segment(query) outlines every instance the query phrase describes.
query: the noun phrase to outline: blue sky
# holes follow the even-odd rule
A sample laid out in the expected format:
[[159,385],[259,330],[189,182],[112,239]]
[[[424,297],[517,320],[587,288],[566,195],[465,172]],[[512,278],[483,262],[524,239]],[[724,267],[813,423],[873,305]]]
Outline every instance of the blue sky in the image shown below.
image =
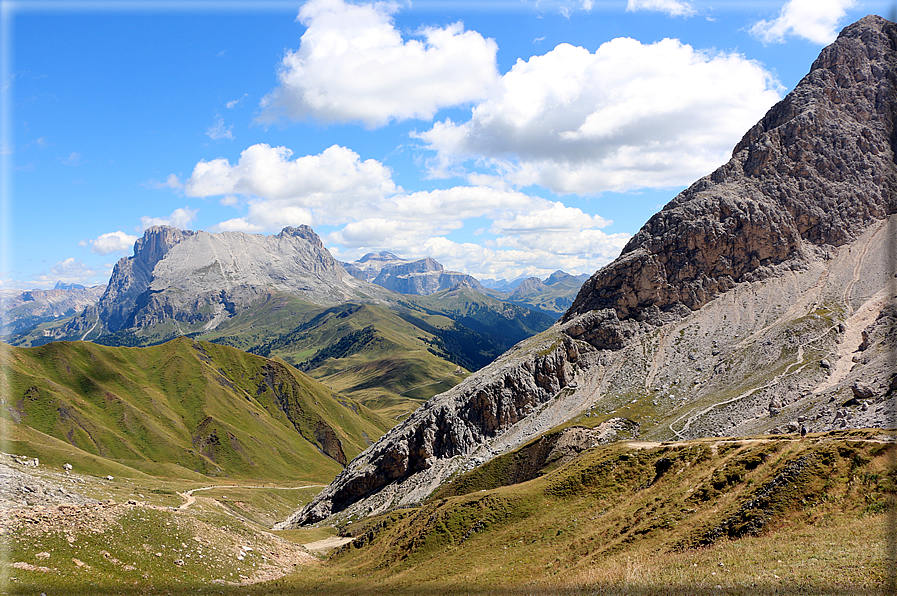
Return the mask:
[[2,2],[3,72],[3,175],[1,288],[46,288],[60,281],[89,284],[105,283],[116,260],[131,253],[133,242],[150,225],[165,224],[192,229],[276,233],[286,225],[311,224],[337,258],[351,261],[370,251],[389,250],[407,259],[430,255],[450,268],[485,278],[545,277],[556,269],[589,274],[615,257],[627,240],[656,211],[690,183],[726,161],[741,135],[802,78],[819,52],[847,24],[871,13],[893,18],[895,2],[850,0],[703,1],[655,0],[345,2],[341,0],[297,2],[49,2]]

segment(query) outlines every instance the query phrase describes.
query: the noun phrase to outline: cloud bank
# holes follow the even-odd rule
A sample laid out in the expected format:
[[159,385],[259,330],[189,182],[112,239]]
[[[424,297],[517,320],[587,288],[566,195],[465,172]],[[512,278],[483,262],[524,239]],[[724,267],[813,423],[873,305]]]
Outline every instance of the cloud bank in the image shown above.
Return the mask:
[[101,234],[98,238],[81,242],[80,245],[85,246],[90,246],[91,252],[103,255],[114,253],[129,253],[139,237],[127,234],[121,231]]
[[[324,238],[340,258],[353,260],[365,253],[387,249],[411,257],[433,256],[451,268],[478,273],[503,271],[506,276],[548,274],[559,268],[577,272],[590,272],[618,255],[629,234],[608,234],[600,229],[611,223],[573,207],[517,191],[478,186],[463,186],[408,193],[393,181],[390,170],[374,159],[363,160],[352,150],[335,145],[318,154],[295,157],[290,149],[259,144],[245,149],[236,164],[224,159],[198,162],[189,178],[179,185],[186,195],[199,198],[224,197],[223,203],[245,212],[240,216],[215,224],[212,231],[274,232],[289,224],[336,227]],[[482,245],[455,242],[446,237],[468,225],[482,225],[481,234],[486,234]]]
[[591,194],[645,187],[661,188],[685,184],[725,163],[738,139],[781,95],[781,86],[761,65],[738,54],[703,52],[672,38],[648,45],[629,38],[618,38],[603,44],[592,54],[585,48],[562,44],[543,55],[517,61],[488,98],[474,107],[469,121],[457,123],[447,118],[417,136],[436,154],[430,163],[432,176],[463,175],[462,165],[469,161],[484,163],[487,167],[467,172],[474,180],[510,183],[518,188],[536,184],[557,193]]
[[398,5],[384,2],[356,5],[337,0],[310,0],[302,6],[297,19],[307,28],[302,36],[299,49],[288,51],[281,62],[278,74],[279,86],[262,99],[260,121],[270,123],[281,119],[296,120],[311,118],[325,122],[360,122],[371,128],[406,119],[431,119],[439,108],[461,105],[484,98],[498,77],[496,62],[497,44],[473,31],[465,31],[461,22],[444,27],[427,27],[416,32],[416,38],[405,40],[395,26],[391,15],[398,10]]

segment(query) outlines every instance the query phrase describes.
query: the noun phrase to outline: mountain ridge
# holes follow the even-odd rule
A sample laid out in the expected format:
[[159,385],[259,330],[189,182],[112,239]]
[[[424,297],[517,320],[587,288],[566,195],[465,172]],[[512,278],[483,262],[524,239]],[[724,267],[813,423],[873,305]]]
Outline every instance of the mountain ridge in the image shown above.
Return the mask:
[[33,348],[10,348],[1,355],[9,393],[2,416],[13,423],[9,440],[48,461],[60,456],[49,437],[65,443],[73,457],[130,467],[133,471],[189,477],[193,475],[280,478],[286,473],[322,480],[333,474],[389,425],[359,404],[333,391],[277,359],[267,359],[225,346],[179,338],[158,346],[139,348],[112,348],[89,342],[56,342]]
[[[621,256],[591,276],[561,321],[548,331],[524,341],[482,371],[429,402],[358,457],[322,493],[279,526],[290,527],[321,521],[333,515],[357,516],[419,501],[453,474],[483,462],[585,412],[596,422],[620,415],[641,423],[643,432],[660,439],[780,430],[782,415],[793,432],[805,424],[822,430],[847,424],[888,425],[887,408],[895,403],[893,319],[884,308],[895,294],[893,250],[897,188],[894,124],[897,100],[897,26],[872,15],[846,28],[814,63],[808,76],[739,141],[729,162],[678,195],[630,240]],[[880,325],[872,346],[841,345],[869,328],[871,318]],[[858,366],[832,377],[827,358],[857,358]],[[872,387],[867,394],[856,385],[866,377]],[[785,413],[772,414],[772,403],[783,404]],[[827,404],[840,399],[843,406],[833,413]],[[858,393],[869,397],[850,401]]]
[[165,226],[150,227],[136,243],[133,256],[122,258],[116,265],[106,291],[95,309],[88,309],[68,325],[56,331],[56,338],[96,339],[104,335],[130,331],[139,335],[153,334],[154,327],[158,329],[156,341],[163,341],[175,336],[215,329],[224,321],[277,291],[287,292],[314,304],[331,305],[351,299],[375,301],[389,297],[382,288],[356,280],[346,274],[310,227],[285,227],[278,235],[266,236],[232,232],[215,233],[187,231]]

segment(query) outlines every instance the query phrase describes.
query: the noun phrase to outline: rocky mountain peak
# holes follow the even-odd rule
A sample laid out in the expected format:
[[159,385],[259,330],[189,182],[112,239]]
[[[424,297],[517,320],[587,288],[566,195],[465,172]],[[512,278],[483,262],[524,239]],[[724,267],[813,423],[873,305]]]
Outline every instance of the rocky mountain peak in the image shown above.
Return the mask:
[[546,285],[537,277],[530,277],[521,282],[511,295],[512,297],[544,291]]
[[555,270],[543,283],[546,285],[552,285],[561,282],[575,277],[561,270]]
[[145,231],[143,236],[136,241],[134,247],[134,256],[126,257],[119,261],[130,260],[140,263],[150,271],[154,265],[163,258],[172,247],[184,239],[193,235],[195,232],[167,226],[152,226]]
[[185,231],[165,226],[150,227],[135,244],[133,256],[121,259],[116,265],[106,291],[95,308],[87,310],[61,331],[64,337],[87,338],[126,330],[134,332],[159,326],[175,327],[181,333],[212,329],[255,302],[266,298],[273,292],[297,296],[312,303],[330,305],[353,299],[379,299],[384,292],[375,286],[365,286],[348,276],[325,247],[320,238],[308,225],[285,227],[278,235],[268,236],[232,231],[217,233]]
[[897,167],[894,160],[894,117],[897,107],[897,26],[879,17],[867,17],[845,29],[833,44],[824,49],[807,76],[742,137],[729,162],[681,193],[652,218],[628,243],[618,259],[589,278],[564,318],[565,322],[591,311],[612,310],[601,332],[590,337],[598,348],[617,344],[622,338],[610,329],[616,319],[661,324],[692,312],[741,282],[759,280],[789,269],[802,269],[814,254],[854,239],[869,223],[897,211]]
[[66,283],[59,280],[54,286],[53,290],[82,290],[87,288],[83,284],[70,283]]
[[[893,244],[897,194],[894,118],[897,107],[897,27],[884,19],[869,17],[849,27],[822,54],[799,85],[744,136],[727,164],[693,184],[648,221],[614,262],[590,276],[560,324],[516,346],[448,392],[436,396],[351,462],[332,484],[283,524],[285,528],[337,516],[359,516],[421,501],[442,483],[581,414],[605,416],[617,411],[636,418],[643,407],[655,440],[782,431],[770,417],[771,399],[795,418],[780,428],[799,430],[800,424],[847,426],[850,415],[870,426],[883,425],[888,405],[897,400],[893,378],[894,318],[883,308],[894,295]],[[829,405],[867,376],[876,389],[857,386],[852,395],[876,395],[876,406],[847,412],[848,402],[833,416]],[[839,364],[816,364],[805,355],[830,354]]]
[[479,290],[469,279],[462,279],[450,288],[450,292],[455,292],[467,289],[468,290]]
[[155,267],[173,247],[185,239],[193,236],[195,232],[167,226],[152,226],[145,231],[143,236],[135,242],[133,256],[120,259],[115,266],[105,292],[97,304],[99,317],[110,331],[117,331],[123,327],[139,296],[147,290],[153,278],[153,271]]
[[295,237],[304,239],[319,249],[323,249],[324,245],[319,236],[315,233],[313,229],[307,225],[303,224],[298,227],[286,226],[278,235],[278,237]]

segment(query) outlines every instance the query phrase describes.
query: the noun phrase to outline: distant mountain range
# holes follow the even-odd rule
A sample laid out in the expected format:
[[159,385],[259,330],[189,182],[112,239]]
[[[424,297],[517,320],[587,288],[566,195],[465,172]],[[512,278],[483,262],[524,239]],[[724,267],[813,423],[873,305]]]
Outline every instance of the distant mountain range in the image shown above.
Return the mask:
[[448,289],[463,281],[478,289],[483,289],[482,285],[472,276],[458,272],[446,271],[440,263],[429,257],[412,261],[400,258],[389,252],[367,253],[360,259],[352,263],[341,263],[346,271],[355,278],[370,282],[402,294],[425,295]]
[[[71,289],[26,293],[18,298],[16,326],[8,326],[7,342],[21,346],[35,346],[61,340],[87,340],[110,346],[153,346],[181,336],[208,340],[264,355],[274,355],[394,419],[410,412],[422,401],[457,384],[470,371],[480,369],[517,342],[549,327],[560,314],[539,312],[524,301],[505,301],[467,275],[445,271],[433,258],[408,262],[388,253],[373,254],[348,267],[356,276],[349,275],[324,247],[319,237],[308,226],[290,227],[273,236],[228,232],[217,234],[158,226],[149,228],[135,244],[133,256],[122,258],[115,266],[108,285],[89,290]],[[49,312],[50,295],[68,296],[72,305]]]
[[445,270],[440,263],[429,257],[416,260],[403,259],[389,252],[367,253],[358,261],[341,263],[347,272],[358,279],[407,295],[428,295],[449,289],[463,282],[469,287],[497,299],[555,316],[559,316],[570,307],[582,284],[589,276],[585,274],[574,276],[558,270],[543,281],[536,277],[522,278],[512,281],[490,279],[483,282],[467,274]]
[[590,275],[584,274],[574,276],[562,271],[556,271],[543,282],[540,278],[532,277],[522,280],[510,294],[504,299],[514,304],[524,305],[545,312],[550,312],[564,313],[572,304],[574,299],[584,282],[588,279]]
[[106,286],[100,285],[87,288],[81,285],[58,282],[54,288],[49,290],[34,290],[8,295],[3,301],[3,315],[0,319],[0,337],[9,338],[29,333],[49,323],[53,323],[64,317],[70,317],[96,304],[105,291]]
[[[372,286],[411,296],[427,296],[462,285],[497,300],[558,317],[568,308],[587,275],[572,276],[558,270],[544,281],[531,276],[510,282],[490,280],[490,288],[468,274],[447,270],[431,257],[415,260],[403,259],[389,252],[371,253],[352,263],[337,264],[310,227],[287,228],[273,237],[232,232],[213,234],[158,226],[150,228],[135,244],[134,255],[117,262],[108,286],[91,287],[58,282],[53,290],[38,290],[9,294],[4,302],[5,326],[0,329],[0,336],[14,345],[36,345],[62,339],[87,339],[111,344],[146,345],[181,335],[195,335],[210,332],[264,298],[281,292],[318,306],[330,306],[353,300],[371,303],[396,301],[396,297]],[[60,325],[60,318],[73,318]]]

